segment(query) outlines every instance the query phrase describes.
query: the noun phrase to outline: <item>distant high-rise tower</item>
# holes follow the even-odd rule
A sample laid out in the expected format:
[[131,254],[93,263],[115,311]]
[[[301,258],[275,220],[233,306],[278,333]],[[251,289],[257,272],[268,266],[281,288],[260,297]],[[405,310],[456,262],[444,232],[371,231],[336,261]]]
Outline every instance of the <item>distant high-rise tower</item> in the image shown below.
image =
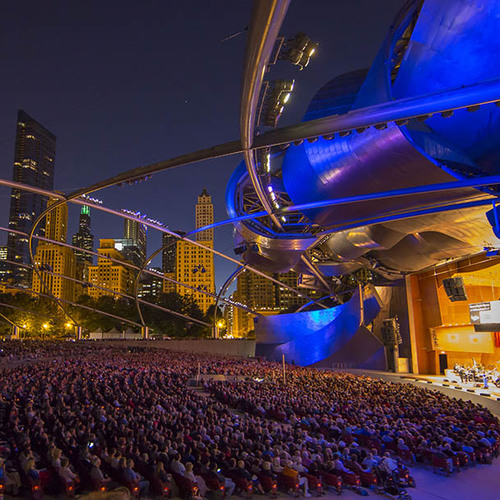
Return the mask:
[[[163,278],[164,276],[160,268],[148,268],[149,274],[143,273],[141,276],[139,283],[137,294],[138,297],[144,299],[149,302],[156,302],[159,300],[160,296],[163,291]],[[154,275],[151,273],[155,273]]]
[[[172,235],[163,232],[162,239],[162,244],[163,248],[162,255],[162,271],[165,278],[163,281],[163,293],[169,293],[176,291],[176,283],[168,279],[176,280],[176,263],[178,238]],[[181,231],[176,231],[177,234],[184,235],[185,233]]]
[[134,220],[126,219],[124,221],[124,231],[123,236],[125,239],[129,239],[133,240],[135,245],[139,248],[141,255],[145,256],[147,248],[147,226],[144,224]]
[[0,281],[5,281],[6,276],[8,267],[6,262],[1,262],[6,260],[8,254],[7,250],[7,246],[0,246]]
[[[196,220],[196,230],[207,225],[213,224],[214,220],[213,204],[212,203],[211,198],[205,187],[202,192],[198,197],[198,201],[195,212]],[[209,241],[213,243],[213,229],[209,229],[196,234],[197,241],[203,241],[201,242]]]
[[[53,190],[56,141],[56,136],[22,110],[18,110],[18,115],[14,157],[13,180],[25,184],[49,190]],[[9,229],[13,231],[29,232],[34,221],[46,207],[48,197],[16,189],[12,189],[9,219]],[[31,265],[27,237],[13,232],[9,232],[8,239],[8,260],[26,265]],[[10,264],[8,276],[13,279],[14,283],[28,288],[31,283],[31,270]],[[43,234],[44,225],[42,222],[39,233]]]
[[[290,290],[262,276],[246,270],[237,277],[237,289],[233,296],[235,300],[244,304],[263,315],[269,315],[278,314],[285,311],[289,312],[306,303],[306,299],[296,294]],[[237,337],[244,337],[254,329],[253,316],[251,313],[234,308],[232,331],[233,335]],[[299,276],[293,270],[288,272],[279,274],[268,275],[293,288],[297,288]]]
[[[91,233],[91,222],[90,209],[87,205],[83,205],[81,209],[79,220],[79,231],[72,236],[72,245],[83,250],[93,251],[94,245],[94,237]],[[93,263],[93,257],[91,254],[78,250],[74,250],[78,263],[88,262]]]
[[162,269],[163,273],[174,273],[176,265],[176,244],[179,239],[170,234],[163,233],[162,238],[162,245],[164,248],[162,252]]
[[[205,248],[196,246],[187,241],[181,240],[177,241],[176,260],[176,280],[187,284],[199,290],[215,293],[214,268],[214,263],[213,254]],[[196,227],[197,229],[213,223],[213,205],[211,201],[211,197],[204,188],[196,205]],[[184,295],[192,295],[202,311],[206,312],[210,306],[215,303],[214,298],[205,294],[194,292],[189,288],[177,285],[177,293]],[[206,247],[213,248],[213,230],[209,229],[196,234],[196,239]]]
[[[123,238],[119,239],[115,239],[115,248],[122,254],[125,259],[130,261],[140,267],[146,258],[147,246],[147,226],[140,222],[128,219],[124,219],[124,227]],[[137,217],[141,217],[140,213],[126,210],[122,210],[122,212]]]
[[100,247],[96,250],[99,254],[97,261],[97,265],[92,265],[88,266],[89,276],[89,281],[93,286],[88,289],[88,294],[92,297],[97,299],[102,296],[111,296],[115,298],[119,298],[121,294],[131,294],[134,278],[133,274],[128,267],[118,262],[124,260],[123,255],[116,248],[116,241],[113,239],[100,239]]
[[[42,240],[38,245],[36,251],[34,258],[35,264],[42,274],[43,280],[43,284],[38,275],[34,272],[33,279],[33,284],[32,288],[34,292],[46,294],[50,292],[56,297],[64,300],[73,301],[75,297],[76,258],[71,248]],[[52,240],[64,243],[66,242],[68,217],[68,208],[65,203],[52,210],[47,217],[46,231],[47,237]],[[55,200],[49,200],[48,205],[49,207],[57,201]]]

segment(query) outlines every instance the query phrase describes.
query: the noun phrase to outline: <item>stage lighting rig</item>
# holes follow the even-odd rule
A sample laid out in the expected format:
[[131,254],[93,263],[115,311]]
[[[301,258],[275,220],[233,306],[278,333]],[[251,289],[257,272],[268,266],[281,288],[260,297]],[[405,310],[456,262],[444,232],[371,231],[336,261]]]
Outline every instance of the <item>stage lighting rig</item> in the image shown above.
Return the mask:
[[277,80],[266,83],[266,90],[263,96],[262,103],[260,107],[259,118],[259,125],[275,127],[280,117],[284,110],[286,104],[289,100],[295,84],[295,80]]
[[270,174],[272,166],[271,163],[271,152],[270,148],[265,148],[257,151],[257,163],[259,167],[259,172],[262,174]]
[[303,33],[297,33],[294,37],[284,42],[283,46],[279,54],[278,58],[282,60],[286,60],[297,66],[302,70],[309,64],[311,58],[315,52],[318,45],[318,43],[313,42],[308,36]]

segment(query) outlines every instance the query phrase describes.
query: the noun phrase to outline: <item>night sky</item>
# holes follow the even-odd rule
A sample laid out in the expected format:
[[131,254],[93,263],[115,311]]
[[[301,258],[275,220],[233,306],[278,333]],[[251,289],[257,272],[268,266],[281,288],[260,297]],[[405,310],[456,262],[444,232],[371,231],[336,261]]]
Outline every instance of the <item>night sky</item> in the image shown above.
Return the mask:
[[[75,2],[52,0],[46,2],[9,0],[3,2],[0,36],[0,161],[2,178],[11,179],[17,109],[21,108],[57,135],[55,188],[67,193],[123,171],[238,138],[241,77],[246,41],[246,33],[220,44],[221,39],[246,27],[250,21],[251,0],[231,1],[115,0]],[[403,0],[294,0],[291,5],[281,33],[291,36],[301,30],[320,44],[311,64],[302,72],[285,62],[279,62],[265,78],[296,78],[295,90],[280,121],[280,127],[300,121],[312,96],[327,81],[345,72],[369,66]],[[194,228],[194,205],[198,195],[205,186],[214,200],[216,221],[225,218],[224,192],[229,175],[242,158],[235,156],[179,168],[156,175],[148,182],[119,188],[110,188],[95,194],[106,206],[140,211],[167,224],[171,229],[188,231]],[[92,227],[95,238],[122,237],[122,221],[93,211]],[[232,228],[216,230],[215,247],[233,257]],[[234,269],[235,265],[216,257],[216,285],[220,286]],[[7,227],[10,190],[3,188],[0,194],[1,226]],[[159,233],[148,231],[148,254],[161,245]],[[77,226],[78,208],[70,205],[69,241]],[[0,241],[4,244],[7,236],[3,233]]]

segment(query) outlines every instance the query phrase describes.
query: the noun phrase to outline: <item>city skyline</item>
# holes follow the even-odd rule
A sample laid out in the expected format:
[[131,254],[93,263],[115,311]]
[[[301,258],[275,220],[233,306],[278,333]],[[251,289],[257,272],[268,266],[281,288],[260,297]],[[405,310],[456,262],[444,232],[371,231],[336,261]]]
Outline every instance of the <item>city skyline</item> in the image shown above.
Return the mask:
[[[9,5],[8,14],[12,21],[4,33],[11,51],[3,54],[6,90],[1,97],[4,111],[0,120],[0,161],[6,178],[12,165],[13,125],[17,108],[23,108],[58,136],[58,154],[55,187],[64,192],[95,182],[120,171],[237,138],[241,70],[246,41],[245,34],[223,43],[218,41],[247,26],[252,3],[203,5],[195,2],[174,8],[159,4],[137,6],[132,2],[121,3],[119,9],[90,2],[85,7],[60,5],[43,9],[33,1],[22,7]],[[308,68],[300,73],[281,64],[279,72],[297,77],[296,89],[279,126],[299,121],[313,94],[328,79],[347,70],[369,65],[401,1],[386,2],[382,10],[366,0],[358,4],[334,6],[327,2],[318,3],[326,16],[317,16],[305,6],[292,3],[284,28],[287,36],[303,30],[320,43],[318,51]],[[163,222],[172,229],[189,231],[194,228],[190,208],[192,200],[205,186],[213,197],[215,221],[226,218],[224,196],[226,181],[241,158],[234,157],[186,167],[155,176],[148,182],[106,190],[95,194],[107,206],[139,211]],[[95,239],[120,237],[117,220],[100,214],[92,219]],[[232,228],[216,230],[216,249],[233,256]],[[234,264],[217,260],[217,289],[235,268]],[[78,208],[69,207],[69,235],[77,231]],[[149,231],[150,252],[161,246],[161,233]],[[41,76],[35,81],[20,78],[29,71]],[[57,71],[65,61],[64,72]],[[194,18],[185,19],[187,12]],[[151,265],[161,265],[159,259]]]

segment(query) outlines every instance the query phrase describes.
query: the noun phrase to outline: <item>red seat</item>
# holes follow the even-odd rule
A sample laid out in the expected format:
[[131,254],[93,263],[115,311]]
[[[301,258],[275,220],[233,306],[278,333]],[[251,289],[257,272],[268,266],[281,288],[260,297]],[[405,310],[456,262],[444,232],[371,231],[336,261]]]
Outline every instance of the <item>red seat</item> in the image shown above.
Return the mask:
[[446,457],[439,457],[435,455],[432,455],[432,464],[434,473],[438,472],[444,472],[446,476],[449,476],[452,471],[450,462],[448,458]]
[[61,488],[62,492],[64,492],[67,497],[74,497],[75,495],[75,482],[70,480],[70,481],[64,480],[66,479],[61,478]]
[[153,492],[158,495],[164,497],[169,497],[171,493],[171,485],[169,481],[163,482],[158,478],[156,477],[152,477],[150,483],[151,481],[151,487]]
[[222,493],[223,497],[225,494],[225,484],[221,482],[215,477],[211,476],[208,474],[201,474],[202,478],[203,478],[208,489],[215,492],[217,491]]
[[357,488],[359,487],[361,482],[359,476],[353,472],[348,472],[337,470],[335,470],[335,473],[339,475],[342,479],[343,483],[347,485],[352,487]]
[[316,476],[312,474],[306,473],[301,473],[301,476],[303,476],[307,478],[310,491],[311,490],[315,490],[318,496],[322,494],[323,490],[323,482],[321,477],[320,476]]
[[132,497],[136,498],[140,498],[140,491],[139,482],[134,482],[126,481],[125,480],[124,485],[129,491]]
[[91,481],[92,485],[92,490],[95,491],[106,492],[107,489],[104,481],[97,481],[93,480]]
[[341,477],[335,474],[327,472],[320,472],[321,477],[323,481],[324,482],[322,483],[328,487],[333,487],[336,491],[339,496],[342,490],[342,482]]
[[294,477],[280,473],[277,478],[278,486],[280,489],[286,493],[291,491],[297,496],[299,495],[299,491],[300,487],[298,479],[298,474]]
[[236,486],[236,489],[247,494],[248,498],[251,498],[253,493],[253,485],[251,481],[247,481],[246,479],[242,477],[236,472],[231,472],[231,471],[226,474],[233,480]]
[[270,476],[260,473],[256,473],[257,477],[258,477],[264,491],[267,493],[271,494],[273,496],[277,496],[277,481],[270,477]]
[[29,478],[29,485],[30,483],[31,492],[33,500],[38,500],[42,498],[43,496],[43,489],[41,485],[40,480],[35,480],[31,478]]
[[182,498],[189,499],[197,495],[198,491],[197,485],[183,475],[173,472],[172,471],[172,475],[177,486],[179,490],[179,494]]
[[376,489],[378,488],[378,480],[376,475],[372,472],[365,472],[359,464],[353,461],[349,467],[354,473],[358,475],[360,479],[363,486],[372,487]]

